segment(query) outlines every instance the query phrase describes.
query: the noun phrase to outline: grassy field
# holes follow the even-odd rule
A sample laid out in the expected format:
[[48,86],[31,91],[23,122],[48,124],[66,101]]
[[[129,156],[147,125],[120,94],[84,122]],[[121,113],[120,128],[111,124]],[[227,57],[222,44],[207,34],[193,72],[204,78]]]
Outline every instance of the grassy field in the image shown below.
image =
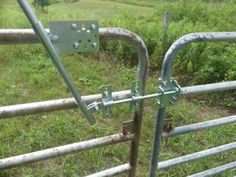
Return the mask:
[[[112,134],[120,132],[124,121],[132,119],[129,109],[129,105],[113,106],[113,118],[104,118],[101,111],[95,114],[98,121],[97,126],[90,127],[78,109],[27,116],[0,121],[0,158],[34,151]],[[44,50],[40,45],[33,45],[15,46],[0,46],[0,106],[60,98],[71,97],[70,93],[56,71]],[[127,162],[129,158],[129,143],[122,144],[106,147],[56,158],[16,168],[0,171],[0,176],[4,177],[11,176],[35,177],[62,176],[82,176]],[[100,93],[100,85],[113,84],[113,90],[130,89],[130,83],[135,80],[136,67],[129,68],[118,62],[115,58],[102,51],[100,54],[83,56],[75,55],[70,55],[63,58],[63,62],[68,69],[77,87],[81,90],[83,95]],[[94,0],[81,0],[76,3],[60,3],[47,7],[47,13],[36,12],[45,25],[51,20],[95,19],[100,21],[102,27],[109,20],[120,13],[126,12],[135,13],[139,16],[147,15],[154,10],[150,7],[144,7],[116,2]],[[231,125],[181,136],[165,139],[162,144],[161,160],[167,159],[228,143],[236,140],[235,124]],[[235,111],[220,107],[208,107],[204,102],[194,97],[181,100],[177,105],[168,109],[167,118],[172,119],[175,126],[212,119],[235,113]],[[144,120],[142,130],[137,177],[146,177],[148,171],[152,140],[154,118],[157,105],[154,99],[145,102]],[[236,151],[226,153],[183,165],[161,172],[160,176],[169,177],[180,177],[195,173],[199,171],[218,166],[225,163],[235,161]],[[0,28],[26,28],[30,27],[15,1],[7,1],[0,10]],[[150,73],[147,90],[150,94],[156,91],[157,81],[159,72]],[[235,169],[217,176],[222,177],[229,177],[236,174]]]

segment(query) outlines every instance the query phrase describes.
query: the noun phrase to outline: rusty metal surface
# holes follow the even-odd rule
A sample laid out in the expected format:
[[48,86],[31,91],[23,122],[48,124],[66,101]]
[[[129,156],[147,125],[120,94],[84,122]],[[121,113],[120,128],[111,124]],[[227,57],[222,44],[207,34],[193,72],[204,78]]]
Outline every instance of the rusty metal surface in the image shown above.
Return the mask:
[[[65,99],[61,99],[45,101],[30,103],[14,105],[4,106],[0,107],[0,119],[9,118],[26,115],[48,112],[62,110],[66,109],[77,108],[77,106],[76,101],[72,98],[63,98]],[[123,91],[113,92],[113,98],[114,100],[118,100],[131,97],[131,95],[130,90],[127,90]],[[86,102],[84,103],[89,104],[102,98],[102,94],[96,94],[94,95],[82,96],[82,99]]]
[[[41,42],[39,40],[32,29],[0,29],[0,45],[5,45],[22,44],[36,44]],[[49,32],[49,30],[46,31]]]
[[175,136],[187,133],[189,133],[202,130],[204,129],[211,128],[228,124],[236,123],[236,116],[226,116],[228,117],[224,117],[217,119],[215,119],[207,121],[191,124],[178,127],[172,128],[171,127],[170,131],[163,131],[162,136],[164,137]]
[[[138,86],[140,90],[140,95],[144,95],[147,77],[149,59],[148,52],[143,40],[139,36],[132,32],[128,30],[120,28],[100,28],[99,32],[101,39],[112,39],[125,40],[132,44],[135,48],[137,53],[138,59],[137,81],[140,81]],[[17,44],[33,44],[39,43],[39,41],[32,30],[28,29],[16,30],[9,29],[11,30],[0,30],[0,45]],[[138,152],[139,143],[142,120],[143,104],[143,100],[138,102],[138,111],[134,114],[133,118],[134,126],[133,124],[134,130],[134,137],[132,140],[131,147],[130,162],[131,168],[129,176],[131,177],[135,177],[136,168],[137,164]],[[48,34],[50,30],[46,30]]]
[[95,148],[103,146],[108,145],[114,144],[130,140],[133,138],[133,134],[125,135],[122,134],[124,133],[118,133],[120,134],[116,134],[99,138],[81,142],[66,145],[38,151],[26,154],[11,157],[3,159],[0,159],[0,169],[5,169],[13,167],[22,165],[28,163],[39,161],[59,156],[81,151]]

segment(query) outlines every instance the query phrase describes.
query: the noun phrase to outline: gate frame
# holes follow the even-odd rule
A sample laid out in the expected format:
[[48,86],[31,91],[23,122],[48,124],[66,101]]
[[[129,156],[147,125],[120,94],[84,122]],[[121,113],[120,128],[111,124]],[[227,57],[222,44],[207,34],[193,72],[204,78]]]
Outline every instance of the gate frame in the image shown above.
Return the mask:
[[[190,43],[195,42],[206,42],[229,41],[236,41],[236,32],[202,32],[200,33],[191,33],[184,36],[175,41],[171,46],[167,52],[164,58],[162,66],[160,80],[167,83],[171,80],[171,71],[173,62],[178,52],[185,46]],[[166,108],[169,106],[165,105],[160,105],[157,110],[157,114],[156,114],[154,134],[153,144],[151,157],[150,164],[149,177],[156,177],[156,172],[159,168],[158,169],[158,164],[162,164],[168,161],[160,162],[158,163],[159,159],[160,150],[161,138],[166,136],[169,134],[163,134],[163,130]],[[231,81],[231,86],[229,85],[223,88],[221,87],[225,83],[205,84],[207,85],[187,87],[180,89],[179,94],[186,94],[186,90],[191,89],[190,94],[196,94],[209,92],[216,91],[220,91],[232,89],[236,89],[234,82],[236,81]],[[181,128],[177,126],[182,132],[187,133],[194,131],[200,130],[199,123],[197,124],[192,124]],[[231,118],[227,117],[220,123],[221,119],[216,120],[214,126],[225,125],[223,124],[229,123],[236,122],[236,117]],[[217,153],[226,151],[226,149],[229,150],[236,149],[236,142],[232,144],[229,144],[221,149],[221,151],[218,151],[218,147],[210,149],[217,151]],[[173,161],[176,161],[174,166],[178,164],[177,160],[187,158],[192,154],[173,159]],[[205,128],[214,127],[210,125],[213,122],[211,121],[207,122],[203,122],[203,124],[206,124]],[[202,154],[202,158],[207,156],[206,151],[201,151],[198,153]],[[231,168],[236,168],[236,162],[230,164]],[[198,155],[197,153],[193,153],[191,157]],[[206,171],[205,174],[209,173],[209,171]],[[220,86],[220,89],[215,87]],[[199,159],[195,157],[194,160]],[[190,161],[189,158],[186,162]],[[204,171],[200,174],[203,175]],[[164,94],[165,96],[165,89]]]
[[[141,131],[143,108],[143,100],[137,101],[137,109],[133,115],[132,130],[128,129],[129,133],[125,132],[104,137],[86,141],[62,146],[57,147],[25,154],[7,158],[0,160],[0,169],[4,169],[25,164],[28,163],[46,159],[71,153],[117,143],[125,141],[131,140],[129,164],[128,163],[90,175],[89,177],[99,176],[100,177],[113,175],[129,171],[129,177],[135,177],[138,157],[138,151]],[[112,39],[127,41],[135,48],[138,58],[138,63],[137,78],[140,95],[144,95],[146,84],[149,60],[147,48],[143,40],[136,34],[128,30],[121,28],[100,28],[99,30],[100,38],[105,40]],[[63,99],[32,103],[0,107],[0,119],[24,115],[34,114],[65,109],[73,108],[77,107],[76,101],[72,98],[67,99]],[[40,42],[32,29],[4,29],[0,31],[0,45],[23,44],[36,44]],[[116,100],[124,98],[132,98],[131,91],[129,90],[112,93],[112,97]],[[101,99],[103,95],[99,94],[81,97],[88,104]],[[45,30],[49,33],[48,29]]]

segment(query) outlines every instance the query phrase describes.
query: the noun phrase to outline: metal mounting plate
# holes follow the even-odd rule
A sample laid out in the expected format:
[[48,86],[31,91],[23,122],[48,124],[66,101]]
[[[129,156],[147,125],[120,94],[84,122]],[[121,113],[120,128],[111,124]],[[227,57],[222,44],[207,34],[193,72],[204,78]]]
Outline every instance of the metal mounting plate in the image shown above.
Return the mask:
[[157,98],[157,102],[160,107],[165,107],[169,105],[174,105],[178,100],[180,96],[181,88],[178,84],[176,80],[172,78],[171,79],[167,81],[162,81],[164,80],[159,79],[160,83],[159,84],[159,92],[162,94]]
[[61,53],[65,53],[84,52],[91,52],[98,51],[100,46],[99,43],[99,27],[98,22],[94,21],[55,21],[49,23],[50,34],[51,40],[55,48]]

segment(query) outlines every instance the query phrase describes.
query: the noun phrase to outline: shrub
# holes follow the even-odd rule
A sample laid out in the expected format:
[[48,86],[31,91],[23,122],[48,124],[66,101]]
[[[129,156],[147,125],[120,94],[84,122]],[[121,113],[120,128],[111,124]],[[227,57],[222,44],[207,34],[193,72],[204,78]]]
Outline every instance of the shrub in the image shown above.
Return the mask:
[[[225,31],[233,31],[236,26],[236,22],[232,17],[235,12],[235,2],[231,1],[223,1],[220,5],[211,1],[207,3],[202,1],[194,0],[181,0],[177,2],[163,2],[156,5],[154,12],[150,15],[143,15],[139,17],[136,16],[124,11],[113,19],[109,21],[104,22],[105,26],[116,26],[123,27],[135,32],[143,38],[147,46],[150,57],[150,63],[152,68],[161,68],[162,61],[166,50],[170,47],[173,42],[182,36],[189,33],[196,32]],[[235,51],[236,45],[232,43],[222,43],[196,43],[184,47],[178,55],[175,61],[174,68],[175,73],[182,78],[182,82],[187,83],[191,82],[196,84],[200,83],[219,82],[217,81],[236,79],[235,74],[236,62],[232,60],[236,55]],[[126,61],[128,58],[133,64],[136,57],[135,52],[126,44],[120,44],[110,43],[105,48],[111,51],[112,54],[117,56],[119,60]],[[162,14],[167,10],[170,14],[170,22],[168,32],[168,40],[163,44],[162,23]]]

